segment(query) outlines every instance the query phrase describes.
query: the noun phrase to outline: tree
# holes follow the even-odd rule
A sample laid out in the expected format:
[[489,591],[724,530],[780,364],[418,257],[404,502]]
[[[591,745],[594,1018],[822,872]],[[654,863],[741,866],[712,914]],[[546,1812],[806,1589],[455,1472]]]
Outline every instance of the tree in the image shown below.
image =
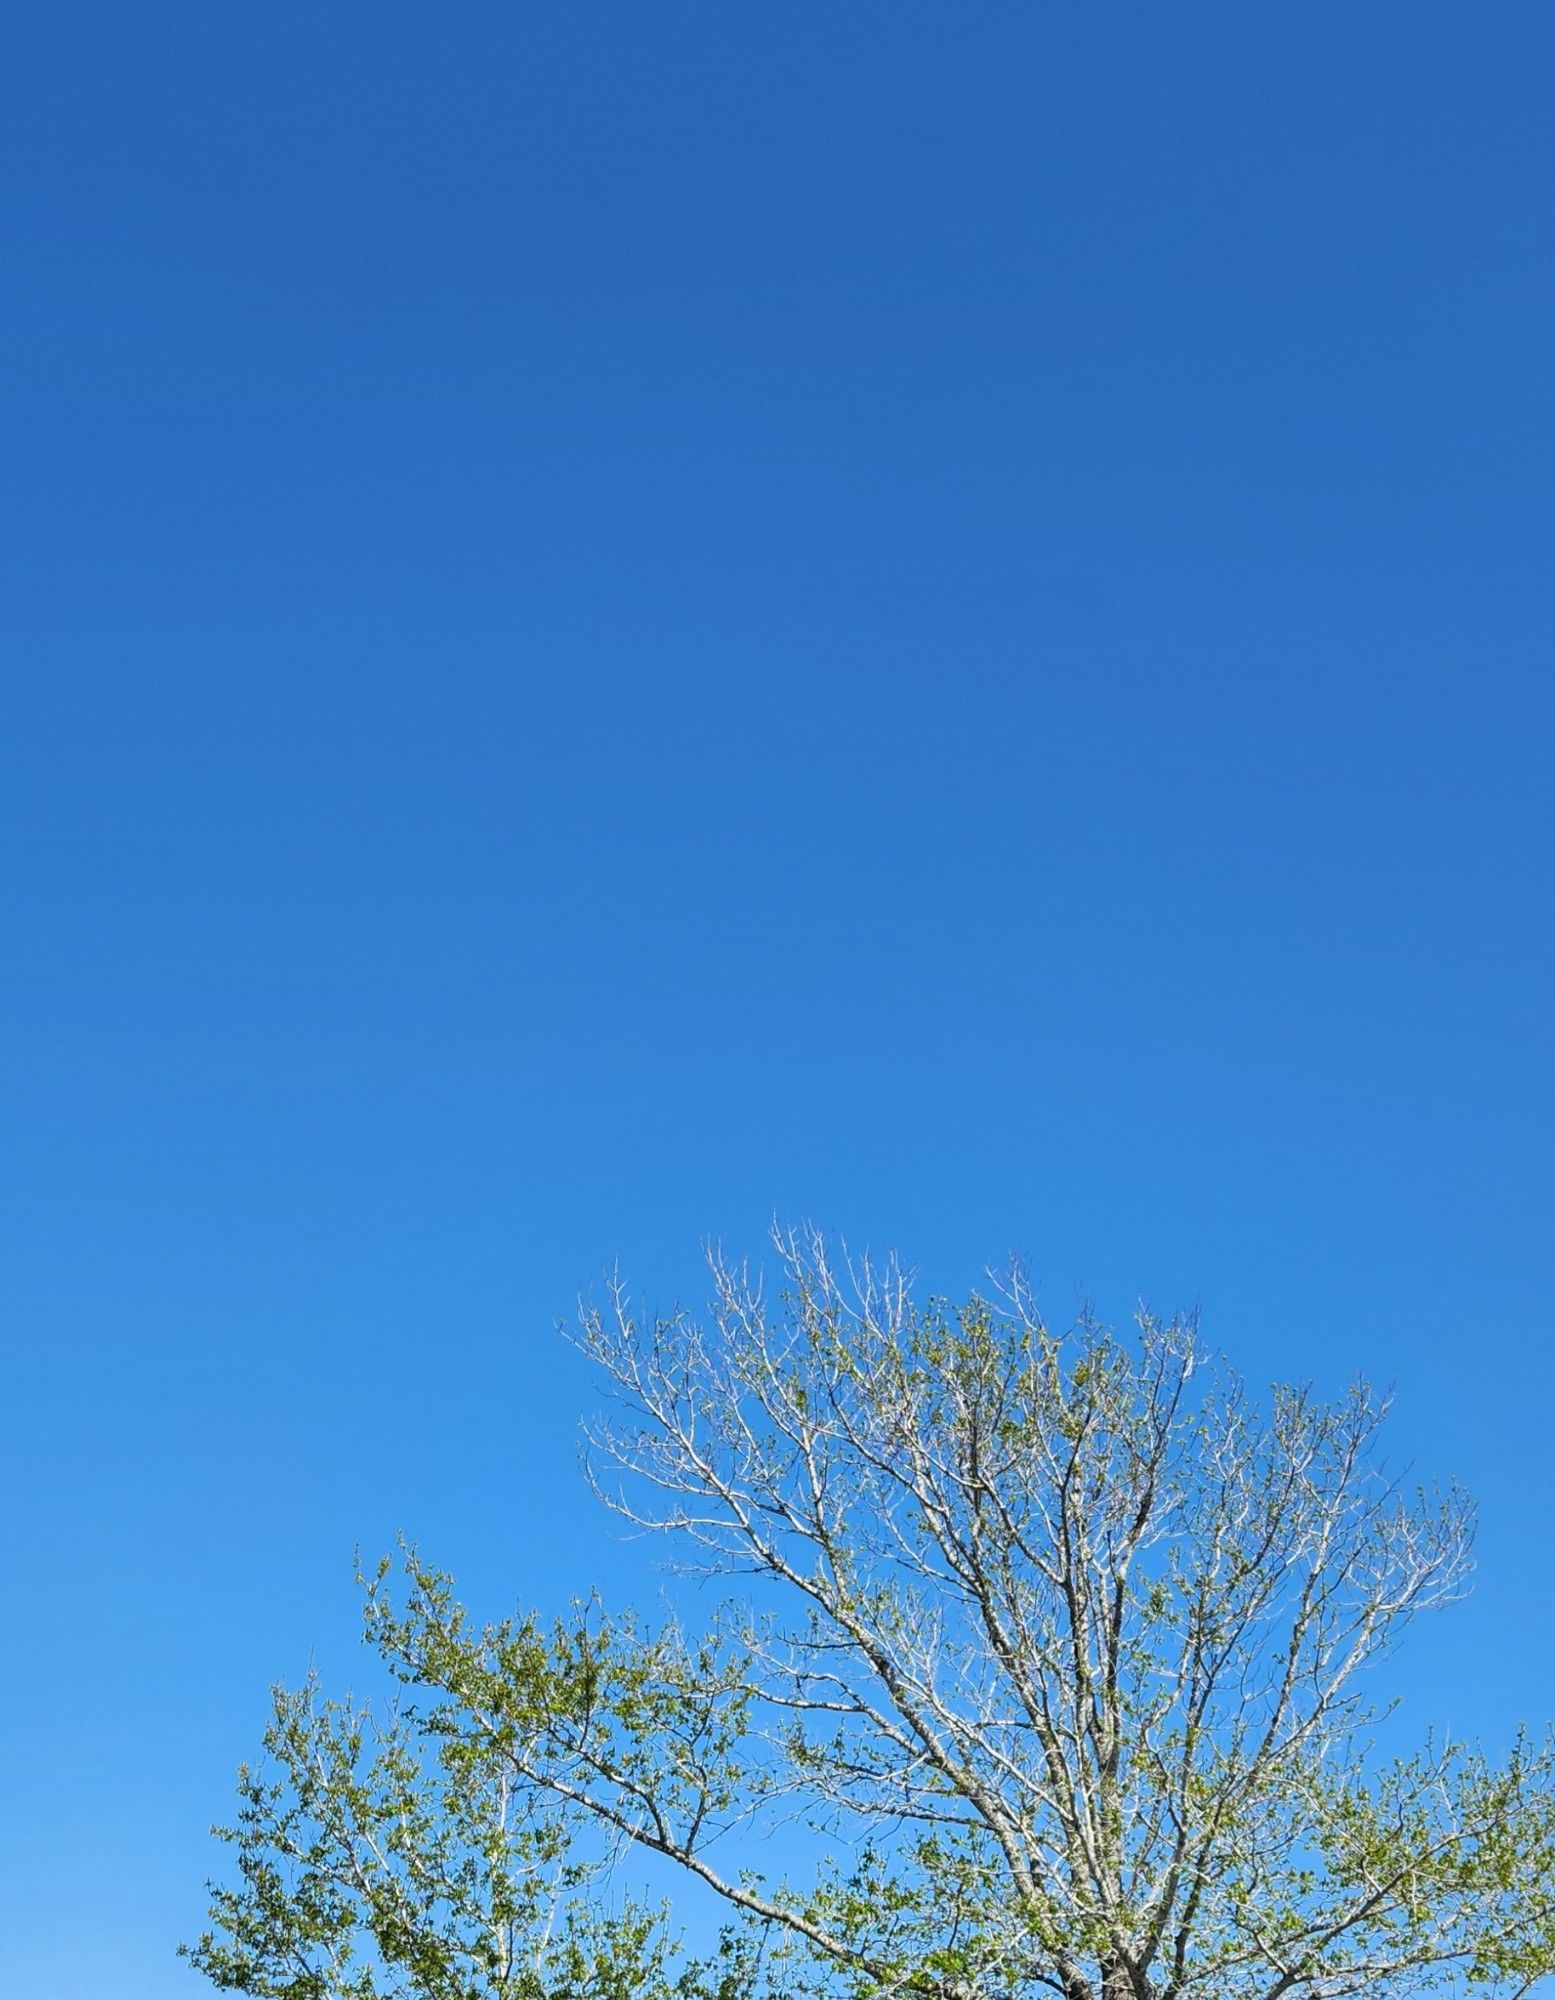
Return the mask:
[[[960,1305],[918,1299],[898,1266],[837,1265],[822,1238],[780,1239],[787,1286],[772,1306],[748,1271],[714,1259],[712,1313],[638,1321],[620,1289],[580,1330],[614,1400],[590,1447],[595,1489],[633,1524],[668,1536],[685,1566],[745,1582],[700,1636],[585,1605],[561,1623],[471,1624],[446,1578],[407,1551],[401,1603],[384,1568],[367,1586],[368,1636],[419,1701],[437,1741],[547,1812],[668,1858],[731,1911],[734,1988],[997,2000],[1049,1990],[1068,2000],[1326,2000],[1471,1985],[1515,1997],[1555,1966],[1555,1757],[1523,1739],[1499,1766],[1472,1745],[1436,1740],[1391,1761],[1373,1751],[1366,1678],[1415,1614],[1457,1596],[1470,1566],[1473,1514],[1460,1492],[1412,1492],[1385,1471],[1376,1444],[1384,1409],[1362,1386],[1332,1405],[1287,1387],[1261,1408],[1184,1321],[1144,1317],[1126,1344],[1088,1319],[1059,1337],[1038,1316],[1019,1271]],[[760,1866],[773,1826],[800,1861],[788,1880]],[[355,1993],[328,1985],[254,1993]],[[473,1984],[409,1992],[506,1992]],[[409,1846],[439,1851],[420,1822]]]

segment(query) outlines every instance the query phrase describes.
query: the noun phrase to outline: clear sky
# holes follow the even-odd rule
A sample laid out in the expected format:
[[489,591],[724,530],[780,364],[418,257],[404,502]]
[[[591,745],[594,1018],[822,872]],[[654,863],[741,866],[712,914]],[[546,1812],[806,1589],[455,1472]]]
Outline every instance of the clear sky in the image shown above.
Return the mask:
[[641,1551],[616,1545],[574,1476],[574,1422],[589,1387],[552,1328],[616,1256],[650,1298],[695,1290],[701,1238],[754,1247],[773,1211],[901,1249],[946,1289],[1017,1247],[1052,1314],[1189,1303],[1250,1375],[1394,1381],[1399,1454],[1466,1480],[1484,1503],[1480,1589],[1399,1662],[1413,1712],[1490,1733],[1551,1712],[1552,1056],[1555,15],[1544,5],[768,4],[19,0],[0,65],[4,687],[1,714],[5,1614],[0,1742],[0,1991],[16,2000],[192,2000],[201,1986],[169,1953],[199,1922],[208,1840],[277,1675],[354,1669],[351,1552],[411,1530],[483,1606],[654,1589]]

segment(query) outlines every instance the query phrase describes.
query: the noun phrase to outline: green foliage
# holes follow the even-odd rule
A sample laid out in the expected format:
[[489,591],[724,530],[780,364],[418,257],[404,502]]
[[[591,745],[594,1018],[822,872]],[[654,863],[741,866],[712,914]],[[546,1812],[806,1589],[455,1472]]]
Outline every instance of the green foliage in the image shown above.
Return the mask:
[[[507,1629],[491,1665],[461,1675],[461,1684],[486,1705],[473,1710],[448,1700],[425,1710],[403,1703],[377,1716],[365,1705],[324,1700],[315,1684],[276,1692],[263,1765],[240,1771],[238,1819],[219,1835],[235,1849],[237,1882],[211,1887],[211,1928],[185,1955],[220,1988],[275,2000],[733,2000],[750,1990],[751,1952],[731,1940],[711,1966],[691,1962],[677,1951],[663,1910],[609,1895],[601,1860],[579,1857],[577,1815],[514,1772],[512,1745],[552,1703],[588,1703],[592,1669],[575,1652],[547,1650],[531,1625]],[[412,1565],[423,1591],[413,1629],[422,1644],[436,1643],[443,1665],[471,1662],[464,1629],[443,1580]],[[369,1634],[401,1679],[411,1679],[410,1624],[392,1621],[375,1585],[369,1597]]]

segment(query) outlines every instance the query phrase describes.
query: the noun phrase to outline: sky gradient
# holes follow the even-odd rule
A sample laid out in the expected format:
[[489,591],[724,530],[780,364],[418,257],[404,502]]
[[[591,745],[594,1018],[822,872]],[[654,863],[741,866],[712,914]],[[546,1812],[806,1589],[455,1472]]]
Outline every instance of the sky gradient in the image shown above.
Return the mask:
[[1541,6],[564,5],[20,3],[0,70],[3,253],[0,712],[3,1436],[9,1627],[0,1722],[0,1992],[19,2000],[192,2000],[203,1986],[174,1960],[272,1678],[355,1670],[351,1556],[409,1530],[483,1608],[656,1588],[644,1551],[617,1543],[575,1476],[575,1425],[591,1387],[554,1327],[616,1258],[647,1299],[696,1295],[701,1240],[754,1249],[774,1212],[904,1252],[942,1290],[1021,1250],[1051,1317],[1201,1303],[1206,1333],[1253,1377],[1395,1383],[1397,1453],[1482,1499],[1480,1586],[1398,1662],[1411,1713],[1489,1735],[1552,1713],[1551,1482],[1555,788],[1551,786],[1555,371],[1555,16]]

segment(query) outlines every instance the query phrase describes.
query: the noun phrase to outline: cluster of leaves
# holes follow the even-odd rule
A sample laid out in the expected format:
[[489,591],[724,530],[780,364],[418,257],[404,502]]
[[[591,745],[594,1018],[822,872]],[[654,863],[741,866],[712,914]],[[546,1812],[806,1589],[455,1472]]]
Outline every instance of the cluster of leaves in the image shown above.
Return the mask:
[[[609,1893],[605,1855],[583,1856],[576,1813],[516,1775],[510,1753],[524,1706],[523,1690],[540,1686],[541,1655],[527,1626],[528,1643],[510,1634],[504,1719],[402,1701],[377,1714],[367,1704],[324,1700],[315,1682],[275,1692],[262,1765],[241,1768],[236,1823],[217,1831],[235,1850],[236,1882],[211,1885],[211,1927],[185,1954],[217,1987],[274,2000],[745,2000],[761,1983],[757,1942],[726,1937],[711,1961],[692,1960],[679,1950],[664,1908]],[[404,1654],[387,1653],[403,1679],[410,1677]],[[553,1690],[565,1679],[546,1663],[544,1679]]]

